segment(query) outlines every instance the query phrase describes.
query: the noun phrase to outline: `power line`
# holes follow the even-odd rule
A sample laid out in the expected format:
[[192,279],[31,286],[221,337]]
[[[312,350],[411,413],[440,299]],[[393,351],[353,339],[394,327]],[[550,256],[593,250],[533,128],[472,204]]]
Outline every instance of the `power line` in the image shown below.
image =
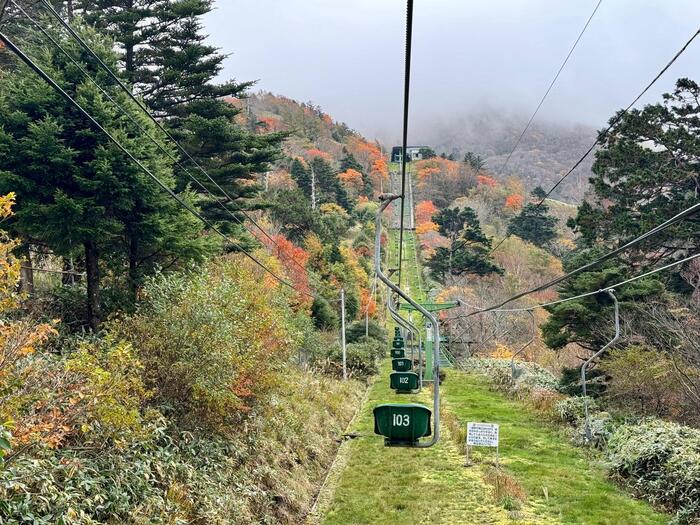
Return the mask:
[[0,40],[31,69],[36,73],[67,101],[72,105],[117,147],[121,151],[184,208],[210,228],[210,229],[235,246],[245,255],[279,282],[301,294],[316,298],[314,294],[302,290],[298,290],[290,283],[276,274],[266,265],[247,251],[236,241],[230,238],[175,193],[157,177],[107,130],[84,108],[64,90],[60,87],[54,79],[49,75],[7,37],[4,33],[0,32]]
[[588,292],[571,297],[561,299],[545,303],[540,303],[529,307],[501,309],[491,310],[494,312],[520,312],[531,311],[536,309],[554,305],[594,295],[609,290],[613,290],[630,283],[693,260],[700,257],[700,252],[695,254],[645,273],[595,291]]
[[[576,162],[550,189],[541,199],[537,204],[538,209],[544,202],[559,186],[588,156],[607,136],[610,132],[622,119],[628,112],[671,66],[686,50],[700,33],[700,29],[698,29],[671,59],[647,85],[626,108],[616,114],[611,120],[607,128],[598,134],[597,138],[588,149]],[[508,232],[505,237],[491,250],[491,253],[495,252],[503,243],[507,239],[511,236]]]
[[405,50],[404,92],[403,119],[402,143],[401,162],[401,195],[400,218],[399,247],[398,275],[397,279],[399,289],[401,285],[403,241],[405,203],[406,175],[407,139],[409,111],[410,73],[411,61],[412,36],[413,18],[413,0],[407,0],[406,25]]
[[511,158],[542,106],[563,70],[593,18],[601,4],[603,0],[599,0],[593,11],[589,17],[586,23],[576,39],[568,53],[538,104],[535,110],[528,121],[500,169],[501,173],[505,169]]
[[[230,202],[234,200],[208,173],[167,130],[150,112],[148,108],[138,99],[100,57],[94,51],[76,31],[60,15],[46,0],[40,0],[50,12],[90,56],[94,58],[97,62],[120,87],[164,134],[190,161]],[[14,5],[58,48],[75,64],[85,76],[162,151],[172,159],[188,176],[192,180],[249,233],[257,240],[263,244],[253,231],[246,227],[243,221],[221,201],[168,151],[146,130],[87,73],[47,31],[13,0],[9,0]],[[299,263],[284,252],[275,239],[267,233],[252,216],[251,217],[245,210],[236,210],[240,212],[248,219],[278,248],[278,252],[283,255],[286,259],[305,271]]]
[[547,289],[576,275],[591,269],[625,251],[630,248],[639,244],[648,238],[666,229],[688,217],[700,211],[700,201],[694,205],[680,212],[670,219],[619,247],[591,262],[579,267],[564,275],[527,291],[521,292],[498,304],[487,308],[481,309],[466,315],[468,317],[479,313],[496,310],[513,301],[534,293]]

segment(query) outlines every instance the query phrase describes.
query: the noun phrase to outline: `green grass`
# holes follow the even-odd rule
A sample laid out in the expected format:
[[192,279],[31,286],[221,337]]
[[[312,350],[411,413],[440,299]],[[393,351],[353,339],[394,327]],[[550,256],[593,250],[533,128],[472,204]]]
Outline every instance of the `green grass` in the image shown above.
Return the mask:
[[[493,501],[490,486],[486,485],[478,469],[464,467],[464,458],[447,434],[437,446],[427,449],[396,448],[384,447],[382,438],[373,434],[372,409],[378,404],[388,402],[419,402],[431,407],[431,392],[427,389],[419,395],[397,395],[388,388],[389,362],[384,362],[380,377],[371,388],[368,399],[352,431],[362,435],[347,444],[348,459],[336,485],[334,494],[327,508],[322,510],[322,524],[400,524],[407,525],[428,523],[451,524],[512,524],[508,511]],[[556,523],[552,521],[527,519],[533,510],[525,508],[520,511],[526,518],[518,523]]]
[[[322,524],[419,524],[428,523],[469,525],[496,524],[543,524],[556,523],[590,525],[646,525],[667,523],[669,517],[652,509],[648,504],[633,498],[607,479],[604,468],[588,451],[571,445],[561,430],[541,420],[540,416],[522,403],[511,400],[489,388],[487,379],[450,369],[441,393],[445,408],[444,413],[463,428],[469,420],[495,422],[501,425],[501,465],[526,492],[525,502],[521,503],[508,496],[497,501],[493,488],[484,481],[489,466],[485,461],[466,468],[463,455],[443,423],[441,443],[429,449],[389,448],[383,446],[383,439],[373,434],[372,409],[382,402],[419,402],[431,407],[431,392],[427,389],[417,395],[396,395],[388,388],[390,364],[385,361],[352,430],[362,436],[345,444],[343,466],[320,514]],[[404,286],[420,301],[427,299],[418,286],[420,270],[415,257],[415,233],[407,230],[404,234]],[[391,261],[396,261],[396,250],[393,243],[399,232],[393,230],[389,241]],[[476,453],[483,458],[493,458],[494,453]]]
[[[490,390],[486,378],[450,370],[443,386],[443,395],[449,411],[456,416],[464,426],[468,420],[500,423],[501,461],[507,471],[515,477],[528,493],[528,500],[538,512],[556,516],[561,523],[574,524],[632,524],[639,525],[668,523],[668,515],[657,512],[644,502],[634,499],[606,478],[604,467],[587,451],[569,444],[567,437],[553,425],[542,422],[540,416],[520,402],[507,399],[502,394]],[[548,500],[543,496],[546,488]]]

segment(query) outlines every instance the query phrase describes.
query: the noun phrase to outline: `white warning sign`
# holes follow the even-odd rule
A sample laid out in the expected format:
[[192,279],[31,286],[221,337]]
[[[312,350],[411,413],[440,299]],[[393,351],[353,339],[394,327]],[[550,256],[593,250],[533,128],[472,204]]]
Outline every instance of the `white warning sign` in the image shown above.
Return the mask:
[[499,447],[499,424],[490,423],[468,422],[467,427],[467,445],[470,446],[493,447]]

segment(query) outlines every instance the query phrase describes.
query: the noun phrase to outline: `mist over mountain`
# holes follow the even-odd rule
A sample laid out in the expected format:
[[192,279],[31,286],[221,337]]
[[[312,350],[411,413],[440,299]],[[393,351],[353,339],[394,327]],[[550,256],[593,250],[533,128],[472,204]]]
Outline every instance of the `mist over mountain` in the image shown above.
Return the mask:
[[[545,121],[533,122],[504,169],[503,165],[526,124],[527,118],[521,114],[511,114],[489,110],[435,119],[416,120],[412,125],[412,143],[431,146],[437,153],[452,154],[455,159],[461,159],[467,151],[476,153],[486,160],[486,168],[497,178],[504,180],[512,176],[521,179],[528,190],[538,185],[548,190],[560,177],[570,169],[595,139],[596,130],[589,126]],[[553,194],[553,198],[572,203],[581,201],[587,188],[594,157],[592,153],[562,184]]]

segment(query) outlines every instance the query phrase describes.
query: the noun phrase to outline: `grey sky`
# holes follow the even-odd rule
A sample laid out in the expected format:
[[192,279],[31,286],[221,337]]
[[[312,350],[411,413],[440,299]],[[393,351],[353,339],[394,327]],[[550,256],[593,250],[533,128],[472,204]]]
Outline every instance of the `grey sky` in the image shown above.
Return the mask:
[[[370,137],[395,140],[400,134],[403,75],[405,2],[401,0],[218,0],[217,9],[204,20],[213,42],[231,55],[227,61],[223,78],[260,79],[257,87],[303,101],[314,101],[333,116]],[[433,122],[487,108],[523,116],[533,110],[598,0],[415,0],[411,106],[411,141],[420,141],[420,128]],[[600,128],[614,110],[629,103],[700,25],[700,0],[604,0],[540,113],[542,119],[583,123]],[[655,101],[661,92],[669,90],[679,75],[700,80],[700,36],[644,100]]]

